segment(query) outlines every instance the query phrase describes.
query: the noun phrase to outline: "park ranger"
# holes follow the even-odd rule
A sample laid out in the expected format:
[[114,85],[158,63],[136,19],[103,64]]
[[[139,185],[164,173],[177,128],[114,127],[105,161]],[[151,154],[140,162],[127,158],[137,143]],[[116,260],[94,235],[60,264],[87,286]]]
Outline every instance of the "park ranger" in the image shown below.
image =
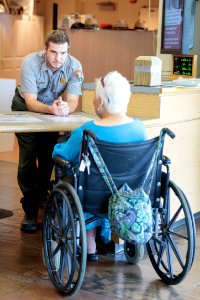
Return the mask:
[[[59,30],[54,30],[48,34],[45,43],[45,49],[31,54],[27,55],[22,62],[20,73],[20,81],[16,89],[12,104],[12,110],[17,111],[27,111],[50,114],[66,117],[70,113],[74,112],[78,104],[83,78],[82,67],[79,61],[68,53],[70,46],[70,42],[66,32]],[[37,218],[40,203],[44,203],[47,199],[50,179],[53,165],[52,162],[52,152],[58,138],[58,133],[54,132],[37,132],[33,133],[16,133],[19,147],[18,182],[20,188],[23,195],[21,202],[25,214],[21,224],[21,230],[28,232],[34,232],[37,228]]]

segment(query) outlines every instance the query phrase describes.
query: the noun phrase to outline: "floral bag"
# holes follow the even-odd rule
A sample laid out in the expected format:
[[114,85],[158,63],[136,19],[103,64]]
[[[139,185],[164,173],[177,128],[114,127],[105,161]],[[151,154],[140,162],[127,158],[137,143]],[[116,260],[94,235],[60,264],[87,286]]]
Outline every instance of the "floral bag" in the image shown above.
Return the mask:
[[120,189],[117,194],[113,194],[109,199],[108,212],[108,217],[112,231],[116,234],[122,239],[131,242],[129,243],[142,244],[147,243],[151,239],[152,235],[152,213],[151,202],[149,197],[142,188],[140,188],[133,190],[125,183]]
[[[97,147],[92,138],[88,135],[89,141],[89,147],[94,159],[97,166],[103,178],[112,194],[109,199],[108,212],[108,217],[112,231],[120,238],[135,244],[142,244],[146,243],[151,239],[152,235],[153,226],[152,211],[151,203],[149,195],[156,165],[158,155],[160,148],[160,139],[159,139],[157,148],[154,154],[142,186],[134,190],[129,187],[127,183],[124,183],[122,187],[118,191],[109,172]],[[149,187],[147,194],[144,190],[143,187],[147,178],[151,174]]]

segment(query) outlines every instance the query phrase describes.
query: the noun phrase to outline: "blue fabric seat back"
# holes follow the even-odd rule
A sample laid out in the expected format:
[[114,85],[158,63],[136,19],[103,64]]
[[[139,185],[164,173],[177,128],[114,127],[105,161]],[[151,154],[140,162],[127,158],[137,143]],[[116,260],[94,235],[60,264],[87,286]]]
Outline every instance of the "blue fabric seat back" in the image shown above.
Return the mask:
[[[156,148],[158,140],[158,137],[144,142],[123,144],[118,143],[110,143],[98,140],[94,140],[113,179],[115,184],[118,189],[126,182],[133,190],[134,188],[141,187],[144,181],[146,173],[150,164]],[[108,204],[108,200],[111,194],[100,173],[93,159],[92,155],[88,149],[84,149],[88,143],[84,141],[81,153],[89,152],[89,158],[91,163],[89,176],[86,169],[85,172],[80,172],[78,182],[78,194],[82,204],[84,211],[99,215],[107,213]],[[161,177],[161,171],[159,170],[154,177],[150,196],[152,203],[155,197],[157,177]],[[149,184],[149,178],[145,184],[144,188],[145,192]],[[162,150],[159,155],[158,160],[162,159]],[[83,138],[87,138],[87,136]]]

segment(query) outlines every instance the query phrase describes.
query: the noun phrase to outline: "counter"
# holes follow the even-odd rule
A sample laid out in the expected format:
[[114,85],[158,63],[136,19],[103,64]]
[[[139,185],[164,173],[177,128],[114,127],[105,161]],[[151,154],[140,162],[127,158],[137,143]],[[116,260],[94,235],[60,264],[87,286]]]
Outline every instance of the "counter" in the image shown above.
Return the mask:
[[6,112],[0,113],[0,133],[2,133],[2,136],[13,132],[17,133],[38,132],[60,132],[71,131],[91,120],[97,118],[95,114],[85,114],[81,112],[77,113],[73,113],[65,117],[58,116],[45,114],[26,111],[14,111],[10,112]]
[[[131,85],[131,90],[132,92],[128,109],[128,115],[135,117],[140,117],[143,121],[147,129],[148,137],[151,138],[159,134],[162,127],[167,127],[176,134],[176,138],[173,140],[167,137],[165,145],[164,152],[172,160],[171,169],[171,179],[182,188],[188,199],[195,217],[200,217],[200,203],[199,199],[200,191],[200,136],[199,132],[200,126],[200,88],[188,88],[184,87],[168,86],[166,84],[158,87],[138,87]],[[82,111],[88,113],[93,113],[94,111],[92,102],[94,95],[94,84],[83,84]]]

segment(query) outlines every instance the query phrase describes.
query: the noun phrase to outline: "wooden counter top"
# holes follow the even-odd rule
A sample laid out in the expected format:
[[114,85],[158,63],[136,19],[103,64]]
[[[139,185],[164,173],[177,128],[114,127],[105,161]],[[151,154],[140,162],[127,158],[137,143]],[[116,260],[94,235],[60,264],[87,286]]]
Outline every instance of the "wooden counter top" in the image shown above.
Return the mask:
[[[71,131],[76,128],[80,127],[83,124],[93,119],[97,119],[97,116],[95,114],[91,114],[80,112],[71,114],[66,117],[59,117],[54,115],[50,115],[30,112],[14,111],[16,112],[8,112],[0,113],[0,133],[25,132],[42,132],[65,131]],[[147,126],[159,124],[159,119],[151,118],[147,118],[141,117],[141,120],[145,122],[143,123]]]
[[15,132],[41,132],[64,131],[70,131],[80,126],[91,119],[95,119],[96,117],[95,115],[82,113],[82,112],[70,114],[69,116],[65,117],[59,117],[54,115],[50,115],[30,112],[23,111],[17,111],[13,112],[8,112],[0,113],[0,132],[4,133]]

